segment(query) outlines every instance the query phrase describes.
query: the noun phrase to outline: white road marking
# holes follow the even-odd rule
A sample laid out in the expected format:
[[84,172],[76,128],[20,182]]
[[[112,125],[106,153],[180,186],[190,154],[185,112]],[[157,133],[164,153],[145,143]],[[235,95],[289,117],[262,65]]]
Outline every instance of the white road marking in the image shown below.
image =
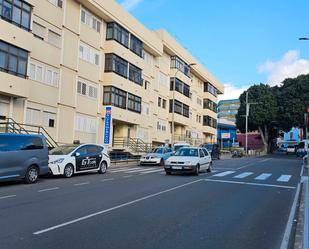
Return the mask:
[[59,187],[53,187],[55,188],[51,188],[38,190],[38,192],[44,192],[51,191],[59,189]]
[[218,177],[221,177],[229,175],[235,173],[235,171],[226,171],[219,173],[212,176]]
[[264,159],[258,162],[266,162],[271,160],[271,158],[267,158],[269,159]]
[[148,174],[157,172],[161,172],[165,170],[163,169],[155,169],[157,170],[153,170],[145,172],[141,172],[140,175]]
[[262,173],[262,174],[256,177],[255,180],[265,180],[271,176],[273,174],[267,173]]
[[282,175],[276,180],[279,182],[288,182],[290,180],[291,176],[292,175]]
[[111,181],[115,179],[113,178],[109,178],[105,179],[102,179],[101,182]]
[[287,249],[289,244],[290,237],[293,225],[293,222],[296,210],[297,204],[298,199],[300,191],[300,184],[298,184],[297,187],[295,195],[291,209],[286,227],[282,242],[281,243],[280,249]]
[[9,196],[4,196],[0,197],[0,201],[2,199],[13,198],[11,197],[16,197],[16,195],[7,195]]
[[187,186],[203,181],[203,179],[193,181],[180,185],[152,194],[133,200],[107,209],[84,216],[81,217],[70,221],[53,226],[49,227],[45,229],[34,232],[33,234],[36,235],[42,234],[56,229],[70,225],[90,218],[119,209],[148,199],[167,193]]
[[133,176],[134,175],[127,175],[123,176],[123,178],[129,178]]
[[145,172],[153,170],[153,168],[146,168],[146,169],[132,170],[130,170],[123,173],[128,173],[126,174],[130,173]]
[[84,182],[80,183],[74,184],[74,186],[80,186],[89,184],[91,182]]
[[126,169],[112,170],[108,170],[108,172],[116,173],[120,172],[129,171],[127,170],[141,169],[139,168],[126,168]]
[[234,176],[234,178],[236,178],[241,179],[249,176],[253,174],[253,172],[246,172],[242,173],[238,175]]
[[224,180],[219,180],[211,179],[207,178],[209,179],[203,179],[206,181],[213,182],[228,183],[233,184],[250,185],[254,186],[271,187],[280,188],[291,189],[295,189],[295,187],[291,186],[278,185],[268,184],[255,183],[247,182],[232,181]]

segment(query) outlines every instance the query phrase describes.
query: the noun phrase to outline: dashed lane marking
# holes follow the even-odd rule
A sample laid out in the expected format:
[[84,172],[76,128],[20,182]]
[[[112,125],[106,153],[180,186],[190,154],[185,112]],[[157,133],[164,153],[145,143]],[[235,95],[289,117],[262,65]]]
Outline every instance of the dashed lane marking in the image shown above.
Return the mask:
[[6,195],[8,196],[4,196],[0,197],[0,200],[10,198],[16,197],[16,195]]
[[81,182],[83,183],[78,183],[74,184],[74,186],[78,186],[87,185],[91,182]]
[[58,187],[52,187],[54,188],[43,189],[36,191],[39,192],[46,192],[50,191],[57,190],[60,188]]
[[292,175],[282,175],[276,180],[279,182],[288,182],[290,180],[291,176]]

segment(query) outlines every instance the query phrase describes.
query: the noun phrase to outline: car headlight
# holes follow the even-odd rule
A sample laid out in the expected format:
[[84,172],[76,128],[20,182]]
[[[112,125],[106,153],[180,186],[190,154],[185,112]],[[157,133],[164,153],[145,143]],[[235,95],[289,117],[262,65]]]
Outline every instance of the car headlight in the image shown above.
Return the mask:
[[55,164],[62,163],[64,159],[65,158],[60,158],[54,161],[50,162],[50,164]]

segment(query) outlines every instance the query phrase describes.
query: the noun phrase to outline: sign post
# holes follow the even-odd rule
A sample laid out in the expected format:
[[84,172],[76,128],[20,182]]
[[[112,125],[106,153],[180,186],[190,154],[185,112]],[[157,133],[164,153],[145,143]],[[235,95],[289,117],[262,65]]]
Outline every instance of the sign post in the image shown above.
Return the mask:
[[107,106],[105,109],[105,113],[104,126],[104,145],[105,145],[109,146],[110,144],[110,140],[111,124],[111,117],[112,119],[111,113],[112,109],[111,106]]

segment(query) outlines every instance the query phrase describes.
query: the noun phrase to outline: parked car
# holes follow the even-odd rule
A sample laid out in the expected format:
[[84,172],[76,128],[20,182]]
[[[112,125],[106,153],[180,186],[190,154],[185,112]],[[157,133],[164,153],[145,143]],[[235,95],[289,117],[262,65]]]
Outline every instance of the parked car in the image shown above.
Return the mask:
[[174,144],[173,147],[173,152],[175,153],[181,148],[186,147],[190,147],[190,144],[185,142],[178,142]]
[[48,146],[45,137],[40,135],[18,134],[10,134],[4,133],[0,135],[0,180],[7,180],[24,179],[25,182],[30,184],[35,183],[40,175],[48,174]]
[[67,178],[71,177],[75,174],[89,172],[98,172],[103,174],[106,173],[107,169],[110,165],[110,159],[107,153],[107,149],[100,145],[96,144],[79,144],[75,145],[66,145],[55,148],[50,151],[49,160],[49,164],[48,164],[51,175],[62,175]]
[[292,154],[296,152],[295,145],[288,145],[287,147],[286,154]]
[[165,160],[167,160],[173,153],[172,149],[167,147],[157,147],[159,148],[154,148],[152,152],[150,153],[144,154],[146,155],[141,156],[140,161],[140,165],[157,165],[164,166]]
[[217,144],[202,144],[201,147],[206,148],[209,152],[211,155],[212,159],[216,159],[220,160],[221,153],[220,150],[220,146]]
[[303,156],[307,155],[308,146],[308,142],[304,141],[301,141],[297,147],[296,149],[296,153],[297,157],[305,157]]
[[198,175],[202,169],[203,170],[209,172],[211,172],[212,162],[211,156],[205,148],[198,147],[185,147],[178,150],[175,155],[167,159],[164,167],[167,175],[169,175],[174,172],[187,173],[193,173],[196,175]]

